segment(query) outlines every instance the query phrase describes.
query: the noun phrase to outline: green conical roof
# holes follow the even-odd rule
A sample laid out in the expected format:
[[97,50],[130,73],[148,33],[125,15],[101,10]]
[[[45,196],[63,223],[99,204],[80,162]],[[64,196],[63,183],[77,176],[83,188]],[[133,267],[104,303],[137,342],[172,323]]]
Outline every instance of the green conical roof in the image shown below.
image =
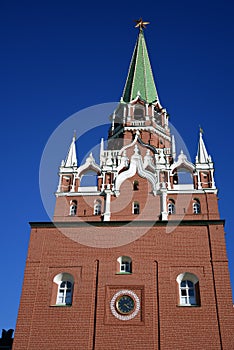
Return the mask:
[[136,44],[134,50],[129,69],[127,79],[124,90],[123,95],[123,102],[129,102],[136,98],[140,92],[140,97],[148,103],[158,101],[158,97],[150,62],[148,54],[145,40],[142,28],[140,29]]

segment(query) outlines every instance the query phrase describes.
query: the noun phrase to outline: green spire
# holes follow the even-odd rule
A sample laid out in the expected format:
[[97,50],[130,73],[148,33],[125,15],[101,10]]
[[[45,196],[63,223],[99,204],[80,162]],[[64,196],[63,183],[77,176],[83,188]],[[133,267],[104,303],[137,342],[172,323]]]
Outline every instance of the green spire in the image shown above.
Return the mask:
[[134,99],[140,94],[141,98],[148,103],[158,101],[158,97],[150,62],[148,54],[145,40],[142,27],[140,27],[139,33],[131,61],[125,86],[123,94],[123,102],[129,102]]

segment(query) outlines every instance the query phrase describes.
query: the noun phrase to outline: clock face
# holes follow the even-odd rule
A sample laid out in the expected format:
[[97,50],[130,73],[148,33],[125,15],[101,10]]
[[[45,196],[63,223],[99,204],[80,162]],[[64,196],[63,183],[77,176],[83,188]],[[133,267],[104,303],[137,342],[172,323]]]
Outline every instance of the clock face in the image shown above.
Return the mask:
[[118,319],[122,321],[127,321],[133,319],[138,313],[140,309],[140,300],[137,295],[137,294],[130,290],[121,290],[114,294],[114,295],[111,300],[110,304],[110,308],[113,315]]
[[118,312],[125,315],[130,313],[134,310],[135,306],[135,304],[134,300],[131,296],[127,295],[121,295],[116,301],[116,308]]

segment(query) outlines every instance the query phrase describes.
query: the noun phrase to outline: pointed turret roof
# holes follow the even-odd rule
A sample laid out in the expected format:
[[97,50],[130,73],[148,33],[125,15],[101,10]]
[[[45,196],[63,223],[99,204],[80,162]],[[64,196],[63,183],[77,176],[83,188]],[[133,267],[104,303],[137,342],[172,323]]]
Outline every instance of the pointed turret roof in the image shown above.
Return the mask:
[[69,149],[67,156],[64,163],[64,166],[67,167],[77,166],[77,162],[76,149],[75,140],[76,142],[76,136],[74,135],[70,146]]
[[203,138],[203,131],[204,130],[200,129],[200,134],[199,138],[198,149],[196,159],[196,163],[204,164],[205,163],[209,163],[211,161],[211,157],[209,156],[207,151],[206,148]]
[[145,40],[142,26],[141,25],[138,36],[134,50],[129,69],[127,78],[124,89],[123,96],[123,102],[129,102],[133,100],[140,95],[140,97],[148,103],[150,103],[158,101],[158,96],[151,67]]

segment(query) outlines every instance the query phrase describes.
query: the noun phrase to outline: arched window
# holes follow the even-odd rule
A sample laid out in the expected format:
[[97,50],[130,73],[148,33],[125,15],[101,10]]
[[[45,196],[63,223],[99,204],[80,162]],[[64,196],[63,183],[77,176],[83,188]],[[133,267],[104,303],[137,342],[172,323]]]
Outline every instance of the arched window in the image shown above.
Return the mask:
[[168,214],[171,215],[175,214],[176,212],[175,207],[175,203],[173,199],[170,199],[168,205]]
[[57,290],[56,305],[67,306],[71,306],[72,304],[73,287],[74,283],[74,279],[72,275],[68,273],[61,273],[56,276],[55,277],[53,281],[58,285]]
[[89,170],[82,174],[80,182],[80,187],[93,187],[97,186],[97,174],[96,172],[92,170]]
[[140,214],[140,206],[138,202],[133,202],[132,209],[132,213],[135,215]]
[[134,180],[133,185],[133,190],[135,191],[139,190],[139,182],[136,180]]
[[94,205],[94,215],[101,215],[101,200],[95,200]]
[[132,273],[132,259],[130,257],[126,256],[122,256],[117,259],[117,260],[119,264],[118,274],[119,273]]
[[139,107],[135,107],[134,115],[134,119],[137,120],[143,120],[144,118],[144,112],[143,108]]
[[162,115],[158,113],[155,111],[154,112],[154,117],[156,121],[157,124],[162,125]]
[[197,276],[191,273],[185,272],[187,273],[180,274],[177,278],[177,282],[179,286],[179,304],[182,306],[199,306],[200,304],[199,283]]
[[193,213],[196,214],[200,214],[201,212],[201,208],[200,203],[198,199],[194,199],[193,206]]
[[71,200],[70,203],[70,214],[71,216],[75,216],[77,212],[77,201],[75,200]]
[[193,175],[188,169],[184,168],[179,168],[177,172],[178,180],[178,184],[193,184]]

